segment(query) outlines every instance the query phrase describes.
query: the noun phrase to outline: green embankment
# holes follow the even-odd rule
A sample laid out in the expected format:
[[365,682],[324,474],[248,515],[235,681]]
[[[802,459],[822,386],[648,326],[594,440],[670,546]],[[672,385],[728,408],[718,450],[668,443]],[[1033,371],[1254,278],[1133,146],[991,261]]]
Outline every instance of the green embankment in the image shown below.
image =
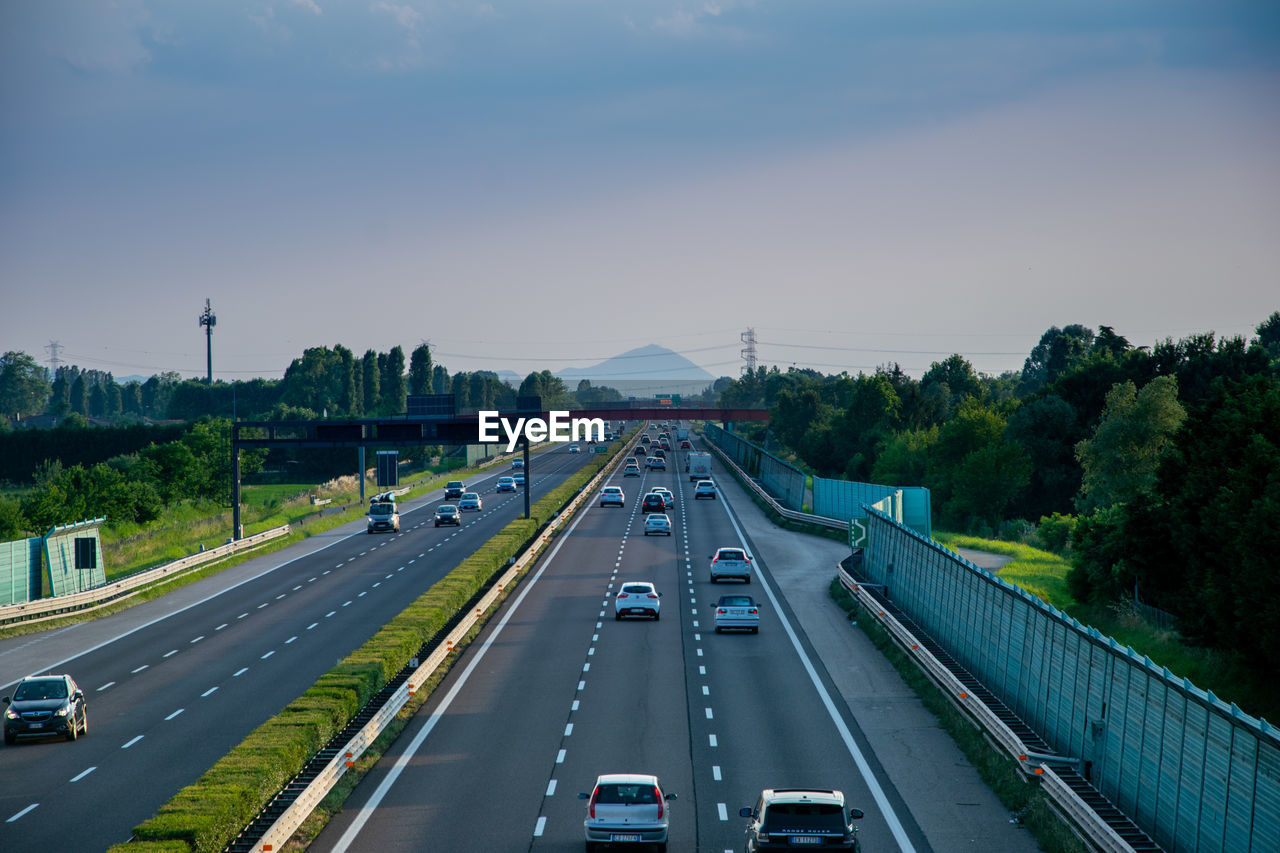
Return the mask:
[[580,471],[532,505],[529,518],[512,521],[333,669],[279,714],[262,724],[193,784],[182,789],[151,818],[133,829],[136,843],[114,845],[108,853],[212,853],[223,850],[288,780],[298,773],[312,756],[350,721],[356,712],[390,680],[448,620],[529,544],[536,534],[610,461],[629,446],[630,433],[608,453],[595,458]]

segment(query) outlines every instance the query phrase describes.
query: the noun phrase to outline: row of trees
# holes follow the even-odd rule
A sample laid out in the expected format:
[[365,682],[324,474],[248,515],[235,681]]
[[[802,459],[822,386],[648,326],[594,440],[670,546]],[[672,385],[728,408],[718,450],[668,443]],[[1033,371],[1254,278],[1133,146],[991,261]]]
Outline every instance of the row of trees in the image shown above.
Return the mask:
[[758,436],[815,474],[899,485],[929,486],[942,524],[986,531],[1024,521],[1039,525],[1044,542],[1072,553],[1071,587],[1080,600],[1108,601],[1140,594],[1146,601],[1175,613],[1184,632],[1200,642],[1234,649],[1255,663],[1280,667],[1280,579],[1274,571],[1280,527],[1280,315],[1279,311],[1257,327],[1255,338],[1217,338],[1211,333],[1136,348],[1111,328],[1051,327],[1029,355],[1021,372],[994,377],[980,375],[958,354],[934,364],[918,382],[894,366],[855,376],[758,369],[723,391],[722,404],[769,406],[768,434]]
[[[141,523],[157,519],[166,508],[188,501],[225,501],[230,493],[230,421],[223,419],[209,419],[192,424],[178,440],[150,444],[134,452],[120,454],[93,464],[65,465],[58,459],[47,460],[37,467],[31,488],[19,499],[0,497],[0,541],[44,533],[54,525],[87,518],[105,517],[108,524]],[[265,451],[241,451],[242,472],[249,474],[260,471]]]

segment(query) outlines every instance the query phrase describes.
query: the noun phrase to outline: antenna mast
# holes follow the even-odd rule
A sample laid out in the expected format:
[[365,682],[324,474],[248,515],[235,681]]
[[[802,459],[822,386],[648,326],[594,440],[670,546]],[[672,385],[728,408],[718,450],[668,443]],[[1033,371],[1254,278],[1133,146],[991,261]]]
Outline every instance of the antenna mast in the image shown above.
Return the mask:
[[216,324],[216,317],[211,310],[210,300],[207,298],[204,312],[198,319],[200,325],[206,328],[207,346],[207,383],[212,385],[212,356],[211,341],[213,328]]

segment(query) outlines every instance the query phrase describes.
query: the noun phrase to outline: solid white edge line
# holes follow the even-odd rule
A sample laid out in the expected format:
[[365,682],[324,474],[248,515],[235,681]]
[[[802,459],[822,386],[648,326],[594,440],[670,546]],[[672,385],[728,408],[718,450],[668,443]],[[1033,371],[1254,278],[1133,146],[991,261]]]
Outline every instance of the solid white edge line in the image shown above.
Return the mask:
[[[560,549],[593,506],[592,502],[584,501],[582,513],[577,516],[534,575],[521,588],[508,609],[499,620],[491,633],[480,645],[478,650],[432,714],[401,755],[397,757],[392,767],[365,804],[354,810],[354,819],[334,845],[332,853],[345,853],[349,848],[436,725],[442,718],[487,652],[492,647],[506,625],[545,571],[553,562]],[[538,832],[545,824],[545,817],[541,817]]]
[[[905,830],[844,721],[840,715],[808,656],[805,652],[792,626],[782,610],[770,584],[758,573],[757,578],[774,608],[776,614],[846,746],[903,853],[914,853],[915,849],[906,834]],[[741,546],[749,551],[745,535],[737,522],[726,495],[720,502],[739,537]]]

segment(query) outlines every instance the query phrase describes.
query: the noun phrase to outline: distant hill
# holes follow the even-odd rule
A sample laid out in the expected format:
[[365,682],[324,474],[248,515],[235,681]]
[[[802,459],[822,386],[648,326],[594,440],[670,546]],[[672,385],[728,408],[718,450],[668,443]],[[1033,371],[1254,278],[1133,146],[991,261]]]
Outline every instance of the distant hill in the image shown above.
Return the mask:
[[651,344],[646,346],[627,351],[598,364],[583,368],[566,368],[555,373],[573,388],[582,379],[587,379],[594,384],[613,385],[618,382],[666,380],[707,383],[712,382],[716,377],[673,350]]

